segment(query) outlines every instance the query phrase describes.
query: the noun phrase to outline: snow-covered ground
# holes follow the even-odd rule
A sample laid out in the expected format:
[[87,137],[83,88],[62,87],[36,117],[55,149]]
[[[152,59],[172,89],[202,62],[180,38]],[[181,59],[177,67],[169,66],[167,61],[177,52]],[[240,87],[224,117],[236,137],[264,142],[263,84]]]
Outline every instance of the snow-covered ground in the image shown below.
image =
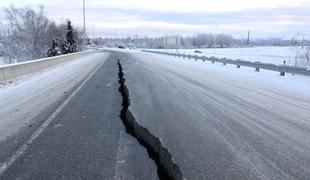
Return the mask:
[[291,47],[287,46],[283,47],[269,46],[267,46],[263,47],[240,48],[228,48],[206,49],[198,49],[203,53],[194,53],[195,49],[172,49],[164,50],[162,49],[157,51],[175,52],[182,53],[209,56],[207,57],[214,56],[220,58],[239,59],[249,61],[258,61],[268,63],[279,64],[283,64],[284,59],[289,65],[295,65],[295,56],[299,54],[298,53],[299,49],[296,47]]
[[30,125],[35,117],[41,113],[46,111],[46,109],[56,102],[60,100],[62,96],[71,89],[79,82],[85,78],[98,64],[104,60],[108,53],[97,53],[82,58],[78,58],[73,61],[55,66],[33,74],[24,76],[16,80],[4,85],[0,85],[0,142],[10,137],[16,133],[21,129]]

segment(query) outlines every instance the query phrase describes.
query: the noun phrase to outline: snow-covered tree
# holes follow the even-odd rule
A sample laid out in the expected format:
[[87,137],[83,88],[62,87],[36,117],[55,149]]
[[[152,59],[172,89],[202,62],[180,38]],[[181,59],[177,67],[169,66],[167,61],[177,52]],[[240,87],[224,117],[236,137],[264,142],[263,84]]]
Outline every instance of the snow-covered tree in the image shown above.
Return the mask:
[[47,56],[47,52],[50,48],[51,43],[54,37],[58,38],[58,43],[63,45],[67,53],[74,52],[81,48],[80,46],[85,33],[81,33],[82,31],[75,28],[76,31],[73,31],[72,25],[68,26],[68,21],[56,24],[55,22],[48,19],[43,7],[42,6],[35,10],[28,8],[17,8],[12,5],[8,8],[5,9],[8,25],[0,25],[0,34],[2,49],[4,55],[4,59],[6,64],[24,61],[34,59],[45,57]]
[[224,47],[230,47],[233,43],[234,40],[232,36],[231,35],[223,34],[217,34],[215,37],[215,39],[217,47],[223,48]]
[[73,28],[71,24],[71,21],[68,21],[67,28],[66,39],[62,47],[62,50],[64,54],[72,53],[77,52],[77,47],[75,38],[75,34],[73,30]]
[[52,41],[52,45],[51,49],[49,49],[47,53],[48,55],[48,57],[57,56],[57,55],[61,55],[61,52],[59,47],[59,43],[57,38],[54,38]]
[[45,38],[46,33],[49,21],[45,14],[43,6],[40,7],[38,11],[26,8],[16,8],[13,6],[5,9],[9,23],[10,30],[8,34],[8,45],[12,47],[8,49],[13,49],[15,50],[13,58],[19,61],[23,61],[29,59],[34,59],[46,56],[46,50],[48,47],[48,43]]

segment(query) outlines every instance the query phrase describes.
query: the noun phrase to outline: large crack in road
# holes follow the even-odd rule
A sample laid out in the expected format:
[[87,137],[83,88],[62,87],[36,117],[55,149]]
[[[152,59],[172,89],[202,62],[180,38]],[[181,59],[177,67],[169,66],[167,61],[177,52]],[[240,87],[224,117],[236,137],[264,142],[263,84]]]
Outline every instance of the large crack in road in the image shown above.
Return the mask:
[[181,171],[178,165],[172,161],[172,157],[170,153],[166,148],[162,146],[161,141],[157,137],[150,133],[148,129],[138,124],[133,115],[129,110],[130,102],[129,93],[128,89],[126,85],[122,66],[119,59],[117,57],[117,63],[119,70],[118,77],[119,75],[119,83],[120,85],[119,90],[122,96],[122,109],[120,115],[120,117],[125,127],[127,133],[136,138],[141,145],[146,148],[150,158],[154,160],[157,167],[157,171],[158,177],[162,180],[182,180],[183,178]]

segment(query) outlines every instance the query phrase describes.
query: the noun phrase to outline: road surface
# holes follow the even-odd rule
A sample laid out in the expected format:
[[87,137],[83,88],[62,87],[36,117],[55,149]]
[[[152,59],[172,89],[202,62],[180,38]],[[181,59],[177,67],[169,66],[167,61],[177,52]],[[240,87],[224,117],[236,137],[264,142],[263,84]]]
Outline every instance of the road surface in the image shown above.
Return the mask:
[[[73,89],[55,103],[40,111],[48,109],[50,113],[69,97],[70,101],[66,104],[46,127],[2,173],[0,179],[158,179],[156,163],[149,156],[144,146],[135,138],[127,133],[119,116],[122,106],[122,97],[119,91],[119,70],[116,63],[118,58],[122,66],[126,85],[129,91],[130,105],[128,109],[134,117],[134,121],[147,131],[136,136],[146,135],[146,141],[151,141],[149,134],[161,141],[161,148],[165,148],[171,157],[163,160],[163,162],[172,161],[181,171],[182,179],[190,180],[213,179],[308,179],[310,175],[310,105],[309,80],[305,79],[303,85],[298,82],[291,83],[282,78],[292,79],[277,76],[274,80],[266,78],[262,81],[261,75],[254,72],[245,72],[242,77],[237,73],[245,70],[227,71],[224,66],[219,67],[210,63],[199,63],[134,51],[107,51],[87,63],[92,64],[88,69],[78,82],[74,83]],[[1,163],[5,162],[29,139],[31,134],[47,119],[48,115],[29,118],[29,122],[39,123],[26,131],[24,126],[14,131],[15,136],[9,135],[1,144],[0,157]],[[289,88],[290,84],[305,88]],[[32,97],[27,101],[31,106]],[[39,83],[45,80],[38,78]],[[88,77],[88,81],[81,81]],[[10,144],[18,139],[17,143]]]
[[[310,89],[299,90],[307,92],[297,94],[283,87],[276,87],[270,83],[260,81],[254,77],[247,79],[225,71],[225,67],[221,66],[219,71],[212,69],[214,65],[210,63],[201,67],[197,66],[191,66],[191,62],[184,63],[181,59],[174,58],[174,61],[164,60],[165,56],[155,55],[146,56],[143,52],[129,55],[120,55],[131,100],[130,110],[140,125],[150,130],[155,136],[159,137],[171,153],[175,163],[179,165],[185,179],[295,179],[308,179],[310,175]],[[258,76],[255,72],[249,72]],[[276,74],[275,78],[279,78]]]
[[[90,79],[78,90],[74,96],[36,139],[23,150],[23,154],[16,158],[10,166],[5,168],[4,172],[0,176],[0,180],[21,179],[37,180],[46,179],[113,179],[117,180],[128,179],[134,180],[137,179],[157,179],[156,167],[153,161],[149,159],[147,152],[134,138],[127,134],[119,116],[121,109],[121,97],[118,90],[119,86],[118,81],[118,71],[115,57],[108,53],[102,53],[82,59],[76,60],[77,62],[66,65],[64,69],[60,67],[61,71],[66,71],[66,73],[61,73],[58,69],[31,79],[31,85],[21,83],[20,86],[14,87],[14,95],[18,97],[25,104],[15,103],[14,106],[18,106],[23,113],[29,108],[34,108],[27,113],[35,113],[37,108],[41,108],[45,104],[37,104],[40,102],[54,101],[57,97],[59,102],[55,102],[59,106],[67,97],[58,97],[57,91],[61,91],[63,95],[69,86],[75,89],[82,83],[78,81],[84,79],[90,75]],[[8,157],[16,155],[15,151],[19,151],[18,147],[9,143],[14,141],[21,146],[26,140],[30,138],[29,135],[48,118],[44,114],[33,118],[25,117],[27,122],[30,121],[32,126],[19,127],[17,132],[12,137],[8,137],[6,141],[1,141],[1,163],[8,162]],[[19,101],[12,97],[1,96],[3,100],[10,100]],[[45,112],[56,107],[54,106],[45,108]],[[34,92],[28,89],[39,89]],[[89,75],[94,70],[95,74]],[[93,69],[97,66],[97,70]],[[66,94],[70,94],[69,90]],[[12,112],[16,107],[12,108]]]

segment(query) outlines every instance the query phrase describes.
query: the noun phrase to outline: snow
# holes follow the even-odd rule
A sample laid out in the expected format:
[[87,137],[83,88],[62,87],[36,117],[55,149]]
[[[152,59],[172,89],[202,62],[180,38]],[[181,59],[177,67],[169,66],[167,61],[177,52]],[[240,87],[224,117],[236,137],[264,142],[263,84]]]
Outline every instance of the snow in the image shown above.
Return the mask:
[[[284,46],[286,47],[269,46],[265,46],[263,47],[240,48],[228,48],[206,49],[180,49],[156,50],[159,51],[174,52],[190,54],[202,56],[209,56],[207,57],[214,56],[220,58],[226,58],[236,60],[234,59],[238,59],[255,62],[253,61],[258,61],[266,63],[271,63],[279,65],[279,64],[283,64],[284,59],[288,65],[295,65],[295,56],[296,56],[299,49],[296,47]],[[199,50],[203,53],[194,53],[195,50]]]
[[[4,64],[1,66],[0,67],[9,67],[19,65],[32,63],[42,61],[48,61],[52,59],[68,56],[70,56],[73,54],[63,54],[65,55],[61,55],[52,57],[47,57],[39,59],[31,60],[29,60],[21,62],[9,64]],[[83,53],[85,52],[78,52],[75,54]]]
[[[210,73],[220,78],[226,79],[228,81],[234,81],[236,85],[240,83],[242,84],[246,84],[250,87],[256,87],[264,89],[268,91],[271,89],[276,92],[284,92],[288,94],[293,96],[297,95],[306,98],[310,99],[310,77],[306,76],[292,75],[287,73],[284,77],[279,75],[279,73],[274,71],[262,70],[259,72],[255,72],[255,69],[246,67],[237,68],[233,65],[227,65],[225,66],[219,63],[212,64],[212,63],[207,61],[203,62],[198,60],[199,61],[190,60],[174,57],[148,53],[139,53],[136,58],[140,58],[143,57],[148,60],[149,63],[154,63],[161,66],[169,66],[177,68],[182,68],[184,71],[184,73],[188,73],[197,72],[205,74]],[[193,74],[193,76],[198,76],[197,74]],[[156,59],[157,61],[152,60]]]
[[91,72],[107,55],[107,53],[97,53],[81,58],[77,58],[76,60],[66,63],[58,65],[30,75],[24,76],[8,84],[0,85],[0,142],[10,137],[16,133],[21,129],[27,127],[32,123],[33,119],[41,113],[46,111],[47,108],[60,100],[63,95],[71,89],[79,82],[85,78],[87,74]]

